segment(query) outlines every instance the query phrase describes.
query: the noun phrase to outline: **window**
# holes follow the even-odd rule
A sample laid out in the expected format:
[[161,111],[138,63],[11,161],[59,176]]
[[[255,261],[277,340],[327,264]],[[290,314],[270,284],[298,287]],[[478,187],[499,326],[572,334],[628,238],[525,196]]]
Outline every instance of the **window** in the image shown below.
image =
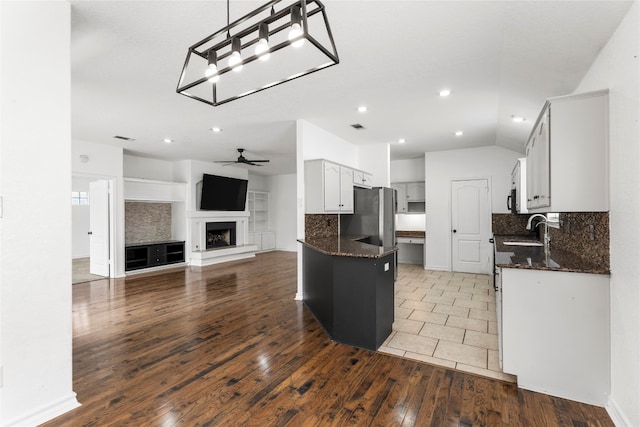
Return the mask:
[[72,205],[89,205],[89,199],[88,192],[72,192]]

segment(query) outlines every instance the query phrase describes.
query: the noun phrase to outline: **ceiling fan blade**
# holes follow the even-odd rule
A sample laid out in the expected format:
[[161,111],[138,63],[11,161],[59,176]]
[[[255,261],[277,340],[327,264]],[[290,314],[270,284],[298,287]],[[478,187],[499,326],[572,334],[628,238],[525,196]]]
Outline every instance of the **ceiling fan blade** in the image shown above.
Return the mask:
[[259,163],[265,163],[271,161],[269,160],[247,160],[248,162]]
[[245,163],[246,164],[254,166],[261,166],[263,165],[255,163],[252,161],[247,160]]

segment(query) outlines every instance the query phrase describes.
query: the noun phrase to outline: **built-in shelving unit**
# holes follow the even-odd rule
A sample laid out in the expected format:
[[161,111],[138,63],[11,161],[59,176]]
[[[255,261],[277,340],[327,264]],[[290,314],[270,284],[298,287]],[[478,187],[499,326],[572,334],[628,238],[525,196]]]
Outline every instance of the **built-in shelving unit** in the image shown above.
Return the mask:
[[249,238],[249,243],[257,245],[259,251],[271,250],[275,248],[275,233],[269,229],[270,201],[270,193],[261,191],[248,191],[248,196],[247,203],[249,214],[248,226]]
[[169,242],[156,242],[144,244],[135,244],[126,246],[125,259],[125,271],[137,270],[147,268],[163,266],[171,264],[180,263],[185,261],[185,241],[171,241]]

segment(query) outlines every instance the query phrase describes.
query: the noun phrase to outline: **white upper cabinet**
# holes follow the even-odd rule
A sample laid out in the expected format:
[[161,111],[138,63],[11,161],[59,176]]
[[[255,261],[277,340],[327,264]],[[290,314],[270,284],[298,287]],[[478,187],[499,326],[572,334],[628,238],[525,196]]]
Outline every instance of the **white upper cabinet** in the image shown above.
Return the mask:
[[372,188],[372,175],[366,172],[353,169],[353,182],[354,186],[366,188]]
[[519,158],[512,171],[512,189],[516,189],[516,195],[515,200],[511,200],[511,204],[515,204],[515,209],[517,213],[523,214],[528,212],[527,207],[527,194],[526,181],[527,183],[526,175],[527,171],[526,164],[526,158]]
[[396,197],[397,204],[397,208],[396,213],[407,213],[407,201],[406,188],[406,184],[402,183],[392,183],[391,188],[396,190],[397,194],[397,199]]
[[393,183],[390,186],[397,191],[397,213],[425,213],[425,182],[419,182]]
[[406,184],[407,188],[407,192],[406,196],[408,201],[425,201],[425,182],[410,182]]
[[596,212],[609,210],[608,123],[608,90],[594,92],[548,99],[535,125],[526,145],[527,173],[527,207],[530,212]]
[[305,213],[310,214],[337,213],[353,213],[353,185],[354,175],[353,169],[324,160],[311,160],[305,162]]

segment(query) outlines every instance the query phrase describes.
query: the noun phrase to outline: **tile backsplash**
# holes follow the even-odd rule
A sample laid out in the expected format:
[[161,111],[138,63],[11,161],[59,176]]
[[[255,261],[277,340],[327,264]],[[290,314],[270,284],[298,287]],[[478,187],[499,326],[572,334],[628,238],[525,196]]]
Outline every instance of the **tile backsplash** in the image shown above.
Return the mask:
[[[572,212],[570,213],[560,213],[559,217],[560,223],[560,228],[548,227],[551,239],[550,246],[551,250],[561,250],[576,255],[583,259],[588,260],[608,270],[610,266],[609,243],[609,212]],[[493,234],[537,236],[535,232],[530,232],[525,229],[530,214],[492,214],[492,230]]]
[[157,203],[135,202],[125,201],[125,244],[131,244],[171,240],[172,216],[171,203]]
[[511,235],[516,235],[531,236],[536,234],[526,230],[527,221],[530,215],[522,214],[504,214],[492,213],[492,234]]
[[551,244],[551,251],[555,248],[561,249],[589,260],[609,270],[610,266],[609,243],[609,212],[578,212],[576,213],[560,213],[560,229],[550,228]]
[[305,214],[305,238],[318,237],[329,237],[338,236],[338,214]]

